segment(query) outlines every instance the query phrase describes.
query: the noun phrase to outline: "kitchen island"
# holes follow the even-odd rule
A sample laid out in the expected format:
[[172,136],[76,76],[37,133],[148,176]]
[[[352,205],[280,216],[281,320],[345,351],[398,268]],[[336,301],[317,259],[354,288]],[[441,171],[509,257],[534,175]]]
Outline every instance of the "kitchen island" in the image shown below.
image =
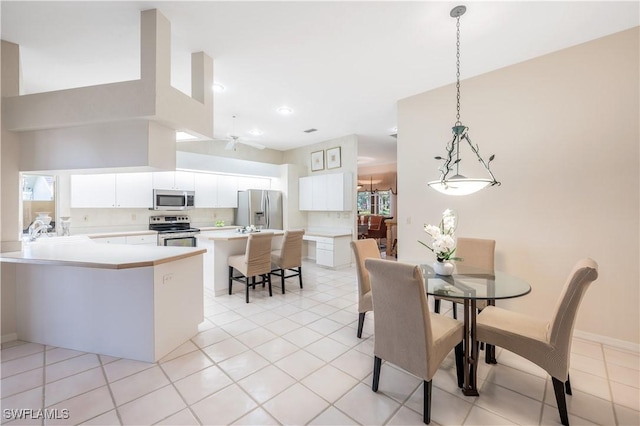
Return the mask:
[[[215,230],[217,231],[203,232],[197,235],[197,245],[201,248],[205,248],[207,252],[204,257],[204,288],[207,293],[213,296],[217,296],[228,294],[228,267],[227,260],[229,256],[245,253],[247,241],[249,233],[241,233],[236,231],[226,230]],[[268,229],[260,232],[269,232],[273,233],[272,250],[279,249],[282,243],[282,237],[285,231]]]
[[16,264],[16,287],[17,337],[21,340],[117,357],[153,362],[161,358],[196,334],[199,323],[203,321],[203,248],[192,248],[113,244],[100,244],[90,241],[65,240],[62,236],[60,242],[52,241],[25,244],[22,251],[1,253],[0,262]]

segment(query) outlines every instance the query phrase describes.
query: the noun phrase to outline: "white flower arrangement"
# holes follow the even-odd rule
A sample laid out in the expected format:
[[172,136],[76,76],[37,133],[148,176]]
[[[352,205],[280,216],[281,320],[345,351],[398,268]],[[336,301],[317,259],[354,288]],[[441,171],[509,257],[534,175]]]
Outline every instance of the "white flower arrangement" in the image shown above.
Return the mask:
[[439,226],[424,224],[424,231],[433,238],[431,245],[429,245],[421,241],[417,241],[426,247],[434,253],[438,261],[441,262],[447,260],[462,260],[461,258],[453,257],[456,249],[456,242],[454,233],[457,225],[457,220],[455,212],[447,208],[443,213]]

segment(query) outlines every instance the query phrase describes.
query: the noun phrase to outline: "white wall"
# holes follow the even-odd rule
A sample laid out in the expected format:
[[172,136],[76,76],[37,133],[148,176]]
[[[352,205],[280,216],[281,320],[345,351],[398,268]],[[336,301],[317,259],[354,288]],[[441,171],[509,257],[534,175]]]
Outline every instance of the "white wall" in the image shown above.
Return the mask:
[[[616,339],[637,346],[640,341],[639,294],[639,191],[639,28],[629,30],[463,81],[461,119],[483,155],[497,154],[491,169],[503,186],[490,188],[466,197],[447,197],[427,188],[426,182],[438,178],[438,162],[432,157],[443,154],[455,120],[455,87],[451,85],[401,100],[398,105],[399,139],[398,143],[399,213],[399,259],[432,259],[432,254],[417,243],[418,238],[428,240],[422,229],[424,223],[437,223],[444,208],[455,208],[459,214],[458,236],[496,238],[496,267],[525,279],[533,285],[530,296],[497,303],[542,318],[549,318],[568,274],[578,258],[591,257],[599,263],[599,277],[586,294],[579,313],[576,329],[606,339]],[[463,152],[463,161],[474,161],[468,152]]]

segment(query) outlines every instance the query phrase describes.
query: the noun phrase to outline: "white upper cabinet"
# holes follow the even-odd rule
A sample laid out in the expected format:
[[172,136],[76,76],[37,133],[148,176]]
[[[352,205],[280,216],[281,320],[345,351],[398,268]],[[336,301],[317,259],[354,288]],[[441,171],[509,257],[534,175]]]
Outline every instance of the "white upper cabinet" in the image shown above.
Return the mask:
[[306,211],[313,210],[312,205],[312,177],[301,177],[299,180],[299,210]]
[[71,208],[102,208],[109,207],[132,208],[152,208],[152,173],[123,173],[116,174],[71,175]]
[[238,200],[237,196],[238,188],[238,177],[234,176],[220,175],[218,178],[218,190],[217,192],[218,208],[238,208]]
[[327,179],[326,182],[327,193],[326,200],[326,210],[333,211],[345,211],[352,210],[353,207],[352,180],[350,173],[337,173],[335,174],[326,174]]
[[195,208],[233,208],[237,207],[237,177],[233,176],[219,175],[204,173],[194,173],[195,181]]
[[91,208],[112,207],[116,207],[115,182],[115,174],[96,174],[92,175],[72,175],[70,180],[71,184],[71,197],[70,204],[71,208]]
[[152,173],[121,173],[115,175],[116,201],[116,207],[139,208],[153,208]]
[[350,211],[353,207],[353,188],[352,177],[350,173],[334,173],[332,174],[327,174],[304,177],[299,179],[299,209],[313,211]]
[[206,173],[194,173],[195,197],[195,208],[217,208],[217,195],[218,175]]
[[328,181],[326,173],[325,175],[318,175],[312,177],[312,210],[317,211],[324,211],[328,210],[328,194],[330,190],[327,184]]
[[153,189],[165,189],[188,190],[194,190],[195,186],[194,179],[194,173],[181,171],[171,171],[167,172],[153,172]]

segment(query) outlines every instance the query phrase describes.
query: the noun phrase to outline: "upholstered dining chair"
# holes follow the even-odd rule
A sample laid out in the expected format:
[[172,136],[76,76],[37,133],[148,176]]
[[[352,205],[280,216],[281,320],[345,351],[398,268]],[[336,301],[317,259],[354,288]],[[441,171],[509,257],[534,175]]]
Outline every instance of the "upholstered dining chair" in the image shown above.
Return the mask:
[[[303,288],[302,271],[302,241],[305,230],[295,230],[293,231],[285,231],[281,247],[277,250],[271,252],[272,269],[270,273],[281,277],[282,293],[285,294],[285,279],[298,276],[300,288]],[[289,275],[285,274],[289,271]]]
[[395,365],[424,380],[423,419],[425,424],[430,424],[432,379],[445,357],[455,348],[458,387],[462,387],[463,375],[463,326],[461,322],[429,311],[423,275],[420,267],[389,260],[368,258],[365,262],[366,269],[369,271],[375,315],[374,330],[374,364],[372,390],[378,392],[382,359]]
[[385,217],[378,215],[371,215],[370,217],[369,226],[367,230],[367,238],[371,238],[376,240],[378,246],[380,246],[380,242],[383,238],[386,239],[387,234],[387,230],[385,222]]
[[[272,289],[270,277],[271,267],[271,248],[273,232],[265,232],[261,233],[253,233],[248,236],[245,253],[228,257],[229,275],[229,294],[232,295],[232,285],[234,280],[245,283],[245,295],[246,303],[249,303],[249,285],[255,286],[257,275],[262,278],[261,284],[267,282],[269,291],[269,296],[272,296]],[[243,275],[239,276],[234,276],[233,272],[234,268]],[[244,276],[245,280],[241,280]]]
[[[550,321],[546,321],[519,313],[488,305],[477,317],[477,337],[479,341],[502,347],[523,357],[538,365],[551,376],[562,425],[569,425],[566,402],[565,389],[567,394],[572,395],[569,377],[569,369],[572,335],[578,309],[585,292],[589,286],[598,276],[598,265],[593,259],[585,258],[576,263],[565,284]],[[376,309],[376,319],[379,314]]]
[[[459,263],[465,266],[474,267],[494,272],[495,240],[489,239],[483,239],[459,237],[457,241],[455,256],[464,259]],[[446,300],[453,303],[453,317],[457,320],[457,308],[455,299],[443,297],[435,297],[434,302],[434,312],[440,313],[440,308],[441,300]],[[487,306],[487,300],[477,300],[477,308],[479,312]]]
[[357,337],[361,339],[366,312],[373,310],[369,274],[365,267],[364,261],[368,258],[373,258],[380,259],[381,257],[376,241],[372,239],[361,239],[363,240],[352,241],[351,246],[355,256],[356,263],[358,290],[358,307],[359,317],[358,322]]

